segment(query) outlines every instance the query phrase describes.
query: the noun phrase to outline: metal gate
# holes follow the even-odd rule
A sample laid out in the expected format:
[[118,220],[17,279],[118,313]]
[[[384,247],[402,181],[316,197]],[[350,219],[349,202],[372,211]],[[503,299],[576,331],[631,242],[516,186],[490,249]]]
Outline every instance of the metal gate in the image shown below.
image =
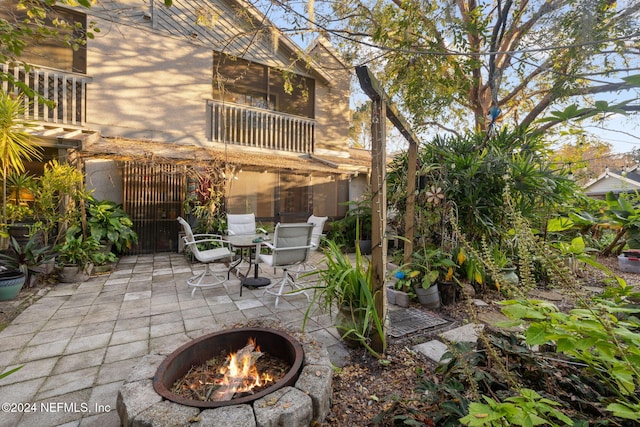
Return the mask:
[[134,229],[138,236],[138,244],[133,246],[126,254],[130,255],[177,251],[178,247],[178,230],[179,226],[176,219],[181,213],[186,186],[186,166],[169,164],[155,163],[144,164],[133,162],[124,162],[123,175],[123,206],[125,211],[129,213],[134,225]]

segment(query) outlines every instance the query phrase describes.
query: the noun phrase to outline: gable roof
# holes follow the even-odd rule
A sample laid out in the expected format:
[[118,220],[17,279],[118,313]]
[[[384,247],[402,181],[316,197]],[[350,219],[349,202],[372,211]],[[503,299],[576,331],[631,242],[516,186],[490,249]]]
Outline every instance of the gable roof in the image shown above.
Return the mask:
[[640,191],[640,172],[637,165],[621,171],[612,171],[607,168],[600,176],[585,185],[585,194],[591,197],[601,197],[610,191],[616,194],[629,192]]
[[164,33],[169,37],[179,37],[191,43],[202,45],[219,52],[272,67],[289,70],[303,76],[319,78],[326,83],[332,82],[330,76],[302,49],[283,33],[261,12],[247,0],[216,0],[212,1],[190,0],[174,0],[170,9],[155,1],[133,0],[104,0],[91,7],[86,13],[122,24]]

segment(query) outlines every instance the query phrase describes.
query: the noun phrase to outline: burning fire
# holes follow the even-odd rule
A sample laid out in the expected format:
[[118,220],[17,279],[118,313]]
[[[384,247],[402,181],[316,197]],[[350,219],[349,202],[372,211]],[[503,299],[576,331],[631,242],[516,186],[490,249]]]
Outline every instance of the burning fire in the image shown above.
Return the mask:
[[260,351],[260,347],[256,345],[255,339],[250,338],[247,345],[237,352],[228,355],[226,365],[220,368],[219,373],[224,376],[217,381],[220,388],[215,391],[212,397],[213,401],[224,401],[232,399],[236,393],[245,393],[249,392],[256,387],[260,387],[270,382],[273,382],[273,378],[267,373],[260,374],[257,369],[256,364],[257,359],[264,354]]

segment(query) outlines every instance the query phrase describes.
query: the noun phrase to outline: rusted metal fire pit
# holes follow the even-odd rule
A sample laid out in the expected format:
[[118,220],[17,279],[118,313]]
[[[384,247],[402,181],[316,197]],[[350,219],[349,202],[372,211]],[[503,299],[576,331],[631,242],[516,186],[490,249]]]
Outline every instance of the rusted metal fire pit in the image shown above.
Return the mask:
[[[182,346],[169,355],[159,366],[153,379],[153,386],[156,392],[166,399],[182,405],[203,408],[215,408],[223,406],[249,403],[275,391],[281,388],[294,385],[299,377],[304,361],[304,354],[301,344],[285,333],[272,329],[247,327],[216,332],[199,338]],[[170,391],[175,381],[185,375],[192,366],[202,364],[213,357],[224,352],[229,353],[236,352],[246,344],[249,339],[255,339],[262,351],[285,361],[291,366],[290,370],[279,380],[263,390],[250,395],[243,396],[224,401],[203,401],[185,398]]]

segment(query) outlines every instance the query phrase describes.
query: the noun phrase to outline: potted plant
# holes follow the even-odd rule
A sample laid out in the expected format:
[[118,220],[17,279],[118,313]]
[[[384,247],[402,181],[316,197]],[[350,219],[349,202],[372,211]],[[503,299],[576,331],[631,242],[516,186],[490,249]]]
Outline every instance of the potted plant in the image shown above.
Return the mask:
[[394,304],[403,307],[408,307],[410,300],[416,296],[412,282],[420,273],[418,270],[411,270],[399,269],[394,274],[393,290],[395,294],[395,299]]
[[327,239],[324,251],[326,258],[325,268],[320,268],[307,275],[317,275],[317,284],[307,289],[314,290],[314,295],[304,317],[303,330],[312,309],[317,304],[326,312],[332,313],[334,309],[338,310],[335,317],[335,325],[346,344],[353,346],[363,346],[377,358],[381,355],[370,346],[373,334],[382,339],[382,348],[386,346],[383,327],[383,315],[378,314],[375,307],[374,296],[372,292],[372,269],[369,261],[362,255],[356,246],[356,258],[353,263],[347,254],[343,253],[338,245],[333,241]]
[[93,273],[101,273],[108,272],[112,271],[114,267],[118,261],[118,258],[115,253],[111,252],[99,251],[101,252],[95,252],[91,254],[91,259],[93,266]]
[[18,270],[24,273],[25,277],[25,282],[29,287],[33,286],[35,280],[38,273],[42,273],[47,271],[42,267],[54,258],[54,254],[51,252],[51,248],[47,246],[42,246],[39,236],[32,234],[25,243],[22,244],[16,239],[11,236],[9,248],[0,253],[0,261],[2,261],[2,265],[9,269]]
[[414,283],[416,295],[420,303],[430,308],[436,308],[440,306],[440,299],[438,287],[438,280],[449,281],[453,278],[454,271],[457,266],[452,259],[450,254],[439,248],[431,248],[424,246],[412,254],[412,267],[421,273]]
[[133,229],[133,222],[125,211],[117,203],[107,200],[99,201],[90,196],[88,199],[87,220],[88,229],[91,236],[106,247],[106,252],[111,252],[111,243],[115,248],[117,253],[121,253],[125,250],[130,248],[132,244],[137,243],[138,236]]
[[6,301],[15,298],[19,293],[25,283],[26,275],[21,271],[17,269],[9,268],[0,265],[0,301]]
[[88,279],[91,273],[93,267],[92,260],[93,254],[100,251],[102,247],[99,242],[91,237],[85,238],[81,234],[77,234],[77,227],[72,227],[67,232],[65,241],[55,247],[56,257],[56,263],[58,270],[59,280],[66,283],[71,282],[84,281]]
[[2,193],[2,232],[6,234],[6,226],[8,222],[8,214],[7,210],[9,177],[12,172],[21,173],[25,171],[24,161],[41,159],[41,149],[33,137],[23,130],[31,124],[19,118],[24,117],[25,109],[25,104],[22,96],[15,97],[3,91],[0,91],[0,142],[0,170],[3,188]]

